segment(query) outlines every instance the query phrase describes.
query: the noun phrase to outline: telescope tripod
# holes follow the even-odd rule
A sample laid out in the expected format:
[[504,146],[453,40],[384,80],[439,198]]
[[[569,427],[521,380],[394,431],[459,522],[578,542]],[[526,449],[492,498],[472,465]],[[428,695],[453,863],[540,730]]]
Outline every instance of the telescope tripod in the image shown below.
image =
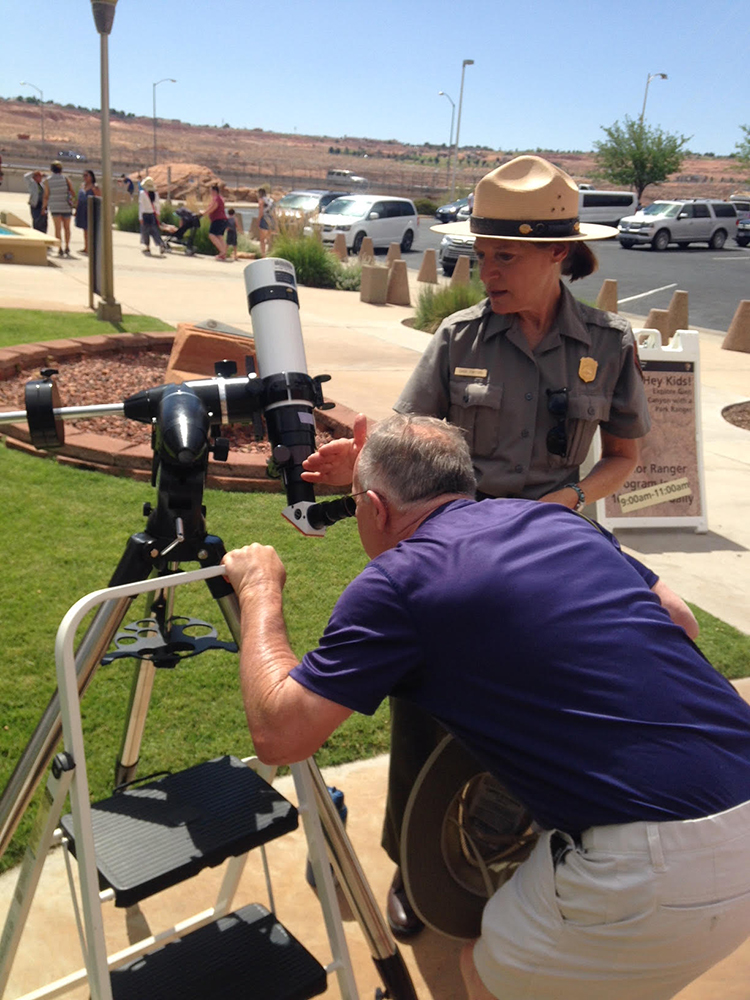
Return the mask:
[[[85,968],[32,995],[58,996],[87,980],[93,1000],[167,999],[176,996],[208,998],[230,996],[234,974],[251,996],[308,998],[325,991],[326,971],[335,971],[343,1000],[358,998],[330,865],[364,934],[383,985],[374,996],[396,1000],[417,1000],[409,974],[381,914],[314,759],[292,765],[298,811],[270,786],[274,771],[256,761],[225,757],[141,784],[134,781],[156,671],[211,648],[238,649],[240,641],[239,604],[219,565],[225,551],[221,538],[206,534],[203,508],[185,504],[182,517],[160,502],[155,510],[147,506],[147,530],[131,536],[108,588],[88,595],[71,607],[59,627],[55,648],[58,690],[51,700],[0,801],[0,850],[4,849],[45,770],[52,764],[44,801],[35,826],[36,842],[28,849],[0,943],[0,996],[4,991],[49,848],[69,793],[72,815],[62,818],[63,836],[79,866]],[[115,768],[115,791],[112,797],[91,807],[79,700],[100,665],[129,654],[137,659],[122,743]],[[295,828],[301,815],[333,960],[326,970],[277,922],[264,843]],[[100,900],[114,896],[116,906],[127,906],[229,858],[215,906],[110,957],[107,953]],[[175,588],[200,580],[206,581],[235,642],[221,642],[207,622],[172,618]],[[232,913],[232,904],[249,850],[261,848],[271,911],[256,903]],[[118,632],[136,595],[153,593],[150,615]],[[77,627],[92,609],[96,612],[76,651],[72,648]],[[154,859],[146,860],[153,831],[157,831]],[[183,562],[199,562],[201,569],[181,572]],[[65,751],[54,754],[62,730]],[[117,651],[104,657],[114,639]],[[194,638],[196,626],[209,633]]]

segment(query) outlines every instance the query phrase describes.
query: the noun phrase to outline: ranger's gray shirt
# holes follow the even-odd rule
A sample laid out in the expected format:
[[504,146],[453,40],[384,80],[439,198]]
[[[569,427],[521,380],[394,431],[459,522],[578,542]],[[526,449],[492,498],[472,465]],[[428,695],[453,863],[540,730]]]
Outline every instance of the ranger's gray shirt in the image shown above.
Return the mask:
[[[581,304],[562,283],[560,307],[552,328],[532,352],[515,316],[494,314],[487,299],[448,318],[436,332],[394,407],[395,411],[446,418],[466,432],[480,491],[495,497],[521,497],[535,499],[579,479],[579,467],[587,453],[597,427],[616,437],[632,439],[644,436],[650,428],[646,397],[630,323],[621,317]],[[567,432],[568,450],[564,458],[548,452],[547,434],[560,420],[548,411],[548,392],[564,388],[568,390]]]

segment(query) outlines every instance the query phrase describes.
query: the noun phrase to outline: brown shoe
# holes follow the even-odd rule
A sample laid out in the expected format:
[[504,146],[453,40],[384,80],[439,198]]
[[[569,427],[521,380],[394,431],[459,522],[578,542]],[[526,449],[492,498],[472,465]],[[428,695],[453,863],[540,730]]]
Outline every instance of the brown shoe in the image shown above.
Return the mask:
[[397,867],[388,894],[386,912],[389,927],[396,938],[404,939],[412,937],[417,934],[424,928],[424,924],[414,911],[409,901],[404,887],[400,869]]

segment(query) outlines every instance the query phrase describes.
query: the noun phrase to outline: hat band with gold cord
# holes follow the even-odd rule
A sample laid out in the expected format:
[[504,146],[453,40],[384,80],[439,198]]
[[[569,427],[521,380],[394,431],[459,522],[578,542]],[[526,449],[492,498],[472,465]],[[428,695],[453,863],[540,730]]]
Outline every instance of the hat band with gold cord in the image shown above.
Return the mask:
[[579,219],[523,221],[483,218],[472,215],[469,220],[471,233],[478,236],[493,236],[531,238],[562,238],[577,234],[580,230]]

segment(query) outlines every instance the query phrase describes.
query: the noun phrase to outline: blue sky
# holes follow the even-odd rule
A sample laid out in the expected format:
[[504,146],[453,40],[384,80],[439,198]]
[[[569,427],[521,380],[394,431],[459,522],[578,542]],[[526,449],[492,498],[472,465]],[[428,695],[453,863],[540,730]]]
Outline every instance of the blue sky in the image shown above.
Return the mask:
[[[109,46],[111,107],[151,116],[154,81],[173,76],[178,83],[161,83],[157,89],[157,115],[189,122],[343,137],[395,138],[407,142],[449,142],[451,104],[437,92],[446,90],[458,108],[462,59],[475,59],[466,70],[460,141],[504,150],[541,148],[590,150],[601,128],[626,115],[639,116],[649,73],[665,72],[669,80],[654,79],[649,87],[646,119],[664,129],[690,136],[690,150],[728,154],[740,138],[739,124],[750,124],[747,54],[748,0],[632,0],[628,2],[536,0],[477,0],[463,5],[459,0],[297,0],[260,4],[247,0],[119,0]],[[0,97],[37,94],[19,81],[30,81],[56,102],[99,107],[99,47],[89,0],[58,0],[36,5],[0,0],[3,57],[0,61]]]

